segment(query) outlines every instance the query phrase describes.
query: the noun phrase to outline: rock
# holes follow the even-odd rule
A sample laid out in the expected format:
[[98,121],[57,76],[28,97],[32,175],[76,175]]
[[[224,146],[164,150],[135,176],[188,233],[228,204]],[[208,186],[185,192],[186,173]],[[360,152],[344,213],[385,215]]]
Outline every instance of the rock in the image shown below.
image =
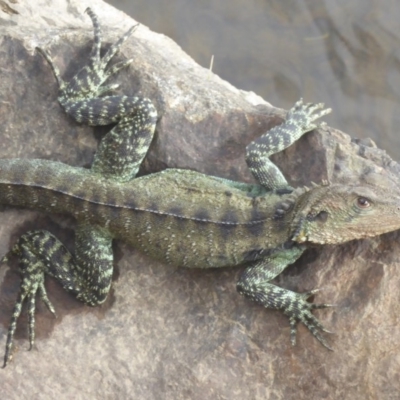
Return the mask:
[[[321,286],[326,289],[315,300],[337,304],[334,309],[315,312],[327,328],[336,332],[330,339],[334,352],[327,351],[300,325],[296,347],[291,348],[288,320],[282,313],[265,309],[240,297],[235,291],[235,282],[242,268],[229,268],[221,270],[185,270],[159,264],[120,243],[116,243],[116,269],[112,292],[104,306],[93,308],[84,306],[62,290],[58,283],[48,279],[47,286],[58,316],[55,320],[42,303],[38,305],[36,328],[37,341],[33,352],[27,353],[27,316],[20,318],[13,362],[0,372],[3,398],[81,398],[117,398],[229,399],[397,398],[399,393],[400,299],[398,231],[377,238],[309,250],[301,259],[278,278],[277,284],[300,292]],[[254,94],[240,91],[197,64],[168,38],[140,26],[114,61],[135,58],[131,67],[119,73],[115,80],[121,83],[121,92],[127,95],[137,93],[150,98],[157,107],[160,117],[154,142],[141,170],[143,174],[171,167],[188,168],[232,179],[251,181],[244,159],[244,148],[250,141],[281,121],[285,113]],[[51,5],[9,3],[0,16],[1,51],[0,64],[0,157],[52,158],[72,165],[90,165],[99,139],[109,128],[92,128],[78,125],[65,114],[56,101],[57,85],[48,65],[35,50],[36,45],[50,50],[64,77],[68,79],[85,63],[92,40],[92,25],[79,1],[54,0]],[[370,141],[352,141],[348,135],[327,127],[308,134],[286,151],[273,158],[294,186],[318,182],[354,182],[378,179],[387,187],[399,185],[400,166]],[[72,249],[74,221],[62,216],[45,216],[36,212],[6,208],[0,215],[0,255],[4,254],[21,233],[33,228],[48,228]],[[19,279],[15,262],[11,268],[0,268],[0,345],[5,346],[7,328],[19,287]],[[90,2],[102,23],[105,47],[112,43],[135,22],[123,14],[99,0]]]

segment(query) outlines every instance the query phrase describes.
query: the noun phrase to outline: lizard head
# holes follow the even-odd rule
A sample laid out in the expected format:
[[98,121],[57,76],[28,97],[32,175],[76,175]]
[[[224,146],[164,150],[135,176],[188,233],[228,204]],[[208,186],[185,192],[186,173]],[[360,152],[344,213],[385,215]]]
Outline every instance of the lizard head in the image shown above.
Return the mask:
[[291,225],[291,232],[292,240],[300,243],[307,242],[322,244],[332,244],[379,235],[388,232],[400,229],[400,192],[394,188],[391,192],[381,186],[364,184],[356,186],[334,184],[327,186],[316,186],[302,193],[295,203]]

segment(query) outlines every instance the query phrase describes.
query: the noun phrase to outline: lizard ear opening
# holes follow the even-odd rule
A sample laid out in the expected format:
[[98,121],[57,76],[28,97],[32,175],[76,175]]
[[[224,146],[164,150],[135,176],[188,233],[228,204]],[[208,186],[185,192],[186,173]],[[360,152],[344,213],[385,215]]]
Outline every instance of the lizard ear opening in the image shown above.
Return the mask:
[[329,220],[330,214],[322,200],[327,189],[325,186],[322,186],[311,189],[303,194],[303,198],[301,202],[302,206],[298,209],[297,214],[292,222],[292,240],[301,243],[308,241],[318,242],[319,231]]
[[329,214],[327,211],[322,210],[315,215],[311,214],[311,213],[307,216],[307,220],[311,222],[315,221],[320,223],[324,223],[328,220]]

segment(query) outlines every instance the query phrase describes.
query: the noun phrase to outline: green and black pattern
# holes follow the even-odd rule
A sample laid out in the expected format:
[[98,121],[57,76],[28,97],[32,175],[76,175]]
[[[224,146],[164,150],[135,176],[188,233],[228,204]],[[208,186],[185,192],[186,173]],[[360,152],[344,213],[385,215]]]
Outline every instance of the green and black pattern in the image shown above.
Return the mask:
[[266,307],[281,310],[289,317],[293,345],[295,342],[296,324],[301,321],[324,346],[329,347],[322,334],[325,329],[312,313],[312,309],[327,307],[327,304],[315,305],[306,300],[317,291],[300,294],[276,286],[270,282],[289,265],[297,260],[309,244],[341,243],[346,241],[379,234],[400,228],[399,207],[399,200],[388,193],[383,198],[381,188],[371,185],[317,185],[310,188],[293,189],[268,157],[288,147],[304,134],[318,126],[316,120],[330,112],[320,104],[303,104],[301,100],[289,111],[283,124],[268,131],[247,147],[247,162],[258,183],[246,184],[187,170],[171,169],[139,178],[135,176],[152,140],[158,115],[151,101],[138,97],[105,95],[117,86],[104,84],[110,76],[131,64],[130,60],[107,66],[122,44],[134,31],[134,26],[100,58],[101,32],[96,15],[88,9],[94,28],[94,41],[88,64],[68,83],[63,81],[49,54],[40,50],[51,66],[60,88],[59,102],[68,114],[78,122],[93,125],[117,124],[102,140],[90,170],[45,160],[0,159],[0,203],[54,213],[65,213],[77,219],[75,254],[71,254],[57,238],[47,231],[31,231],[21,236],[10,252],[20,257],[21,289],[12,316],[7,338],[4,367],[11,361],[14,334],[23,303],[28,305],[30,346],[34,345],[35,301],[38,295],[54,314],[54,309],[47,295],[44,283],[46,275],[54,277],[69,292],[84,303],[94,306],[104,302],[110,289],[113,269],[112,239],[122,240],[161,262],[193,268],[211,268],[248,264],[236,287],[240,293]]

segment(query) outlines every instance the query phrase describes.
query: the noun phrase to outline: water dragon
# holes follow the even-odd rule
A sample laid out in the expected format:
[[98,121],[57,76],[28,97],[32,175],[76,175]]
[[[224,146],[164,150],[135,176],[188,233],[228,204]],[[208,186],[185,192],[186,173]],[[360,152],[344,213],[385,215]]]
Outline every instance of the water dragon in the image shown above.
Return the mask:
[[157,111],[150,99],[110,94],[117,86],[104,84],[108,78],[133,61],[127,60],[108,66],[114,55],[135,30],[135,25],[109,48],[104,57],[100,55],[102,37],[98,18],[92,10],[87,9],[94,26],[94,40],[88,63],[68,83],[63,80],[49,53],[38,48],[51,66],[59,86],[59,102],[67,114],[79,123],[95,126],[117,124],[102,140],[90,169],[70,166],[59,162],[36,159],[0,159],[0,204],[71,215],[77,220],[74,255],[50,232],[42,230],[29,231],[21,236],[2,262],[6,262],[11,254],[18,256],[22,280],[19,294],[12,315],[7,337],[4,366],[11,361],[15,329],[23,305],[27,303],[30,348],[35,342],[35,301],[38,296],[54,314],[54,309],[45,289],[45,276],[52,276],[63,288],[85,304],[96,306],[105,301],[110,289],[113,272],[112,240],[123,240],[153,258],[169,264],[192,268],[216,268],[247,264],[237,283],[238,292],[265,307],[283,311],[288,316],[291,329],[291,342],[295,344],[297,323],[302,322],[324,346],[330,348],[323,334],[326,330],[311,311],[330,304],[315,304],[307,300],[316,292],[296,293],[271,283],[286,267],[296,261],[309,246],[343,242],[377,235],[400,228],[400,200],[394,196],[382,196],[380,188],[371,184],[332,184],[314,185],[309,188],[292,188],[278,168],[268,159],[271,155],[287,148],[303,135],[319,126],[318,119],[332,111],[321,104],[304,104],[300,99],[289,112],[283,123],[269,130],[246,147],[246,161],[257,182],[253,184],[237,182],[188,170],[170,169],[136,178],[139,167],[147,152],[156,129]]

